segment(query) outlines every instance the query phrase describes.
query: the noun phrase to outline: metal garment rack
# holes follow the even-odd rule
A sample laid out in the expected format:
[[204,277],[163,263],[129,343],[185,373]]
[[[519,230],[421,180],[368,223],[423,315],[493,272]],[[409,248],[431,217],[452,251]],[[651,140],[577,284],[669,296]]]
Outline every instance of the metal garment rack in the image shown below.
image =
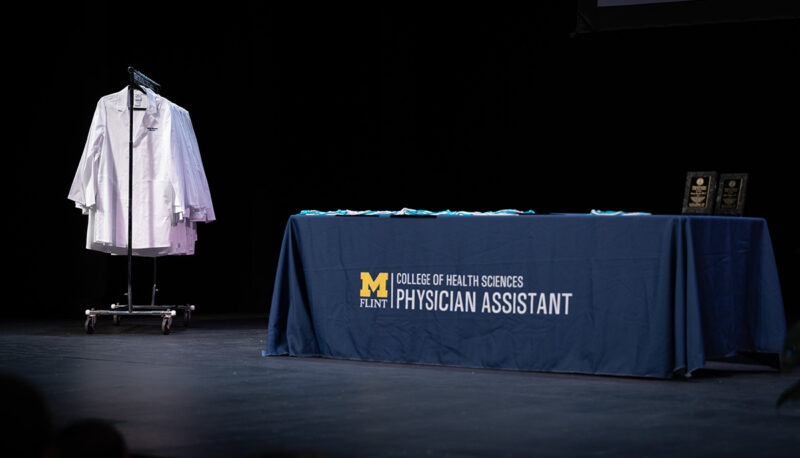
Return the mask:
[[111,310],[102,310],[88,309],[85,313],[86,317],[85,326],[86,334],[94,334],[97,316],[112,316],[114,325],[119,325],[122,316],[158,316],[162,318],[161,330],[163,334],[169,334],[173,319],[177,315],[177,311],[183,311],[183,324],[187,327],[192,313],[195,309],[194,305],[155,305],[156,283],[156,266],[157,258],[153,257],[153,285],[150,305],[134,305],[132,295],[132,240],[133,218],[132,206],[133,200],[133,138],[134,110],[145,110],[141,108],[134,108],[134,91],[138,90],[146,94],[145,87],[149,88],[159,94],[162,86],[132,67],[128,67],[129,78],[128,93],[129,131],[128,209],[127,256],[128,267],[127,286],[127,305],[111,304]]

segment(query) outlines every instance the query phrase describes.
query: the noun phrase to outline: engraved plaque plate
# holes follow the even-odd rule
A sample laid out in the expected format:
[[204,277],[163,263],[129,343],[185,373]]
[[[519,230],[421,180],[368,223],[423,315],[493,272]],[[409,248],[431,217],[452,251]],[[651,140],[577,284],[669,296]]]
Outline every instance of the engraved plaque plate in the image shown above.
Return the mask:
[[687,214],[713,214],[716,202],[717,179],[718,175],[717,172],[689,172],[686,179],[685,192],[682,213]]
[[719,184],[717,192],[716,201],[715,213],[719,215],[730,215],[739,216],[743,215],[748,178],[748,174],[744,173],[730,174],[724,173],[719,176]]

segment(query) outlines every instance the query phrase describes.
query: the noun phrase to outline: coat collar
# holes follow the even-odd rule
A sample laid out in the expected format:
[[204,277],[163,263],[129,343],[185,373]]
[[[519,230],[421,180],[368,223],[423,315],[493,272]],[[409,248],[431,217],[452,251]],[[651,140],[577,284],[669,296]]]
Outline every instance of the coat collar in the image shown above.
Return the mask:
[[[146,114],[153,116],[157,115],[158,111],[158,100],[156,100],[161,98],[153,91],[149,88],[145,87],[146,95],[148,98],[148,105],[146,110]],[[117,110],[123,112],[128,110],[128,86],[127,86],[115,94],[116,98],[116,103],[115,103]]]

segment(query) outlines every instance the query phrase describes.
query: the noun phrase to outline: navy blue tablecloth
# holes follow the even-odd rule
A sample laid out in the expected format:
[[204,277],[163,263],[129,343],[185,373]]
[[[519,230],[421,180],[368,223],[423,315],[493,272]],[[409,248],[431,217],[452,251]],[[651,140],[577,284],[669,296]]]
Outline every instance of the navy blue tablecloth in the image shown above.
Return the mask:
[[707,360],[748,352],[779,353],[786,331],[779,281],[767,225],[763,219],[695,216],[606,216],[584,215],[392,217],[292,216],[287,223],[272,297],[265,354],[324,357],[525,370],[625,375],[666,378],[681,370],[690,372],[703,366]]

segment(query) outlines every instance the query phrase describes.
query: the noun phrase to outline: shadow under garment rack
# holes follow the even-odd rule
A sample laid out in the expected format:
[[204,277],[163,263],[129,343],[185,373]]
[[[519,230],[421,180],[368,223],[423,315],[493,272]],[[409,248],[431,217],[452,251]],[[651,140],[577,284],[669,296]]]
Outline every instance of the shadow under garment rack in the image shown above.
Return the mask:
[[153,271],[153,285],[150,305],[134,305],[132,297],[132,226],[133,222],[132,213],[133,191],[133,110],[145,110],[133,107],[134,89],[146,93],[143,87],[147,87],[160,94],[160,85],[132,67],[128,67],[129,79],[128,91],[129,133],[128,210],[127,256],[128,264],[127,293],[128,305],[122,305],[118,303],[111,305],[111,310],[101,310],[89,309],[85,311],[86,319],[84,328],[88,334],[93,334],[98,316],[112,316],[114,325],[119,325],[122,316],[158,316],[162,318],[161,330],[163,334],[169,334],[173,318],[177,315],[177,311],[183,311],[183,323],[186,327],[191,317],[191,312],[195,310],[194,305],[155,305],[156,283],[156,260],[154,256]]

